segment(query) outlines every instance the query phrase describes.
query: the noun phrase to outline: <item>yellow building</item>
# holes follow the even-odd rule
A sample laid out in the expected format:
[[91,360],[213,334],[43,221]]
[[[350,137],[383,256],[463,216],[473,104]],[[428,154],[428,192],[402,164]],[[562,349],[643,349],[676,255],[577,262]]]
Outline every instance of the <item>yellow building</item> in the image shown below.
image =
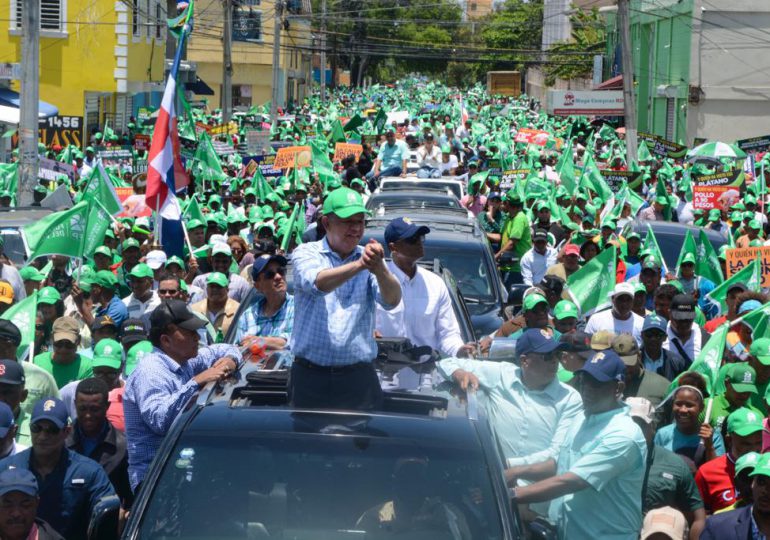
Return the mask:
[[[107,120],[116,132],[121,131],[138,108],[151,101],[157,102],[163,89],[166,31],[166,0],[131,0],[139,4],[110,0],[41,0],[40,75],[40,99],[58,107],[60,117],[79,117],[86,131],[82,136],[86,139],[98,128],[102,128]],[[19,62],[21,58],[20,30],[21,0],[0,0],[0,13],[9,14],[1,18],[0,29],[0,62]],[[11,87],[18,92],[20,84],[16,80]]]
[[[232,105],[246,107],[263,104],[272,98],[272,83],[275,12],[275,0],[243,0],[233,11],[232,82]],[[308,17],[310,13],[310,0],[282,0],[283,8],[282,12],[280,64],[281,68],[281,97],[279,105],[284,104],[291,100],[301,100],[308,93],[311,80],[312,41]],[[208,100],[212,108],[221,107],[221,92],[223,81],[223,4],[218,2],[212,4],[202,1],[195,4],[195,28],[189,40],[186,60],[197,65],[197,76],[215,92]]]

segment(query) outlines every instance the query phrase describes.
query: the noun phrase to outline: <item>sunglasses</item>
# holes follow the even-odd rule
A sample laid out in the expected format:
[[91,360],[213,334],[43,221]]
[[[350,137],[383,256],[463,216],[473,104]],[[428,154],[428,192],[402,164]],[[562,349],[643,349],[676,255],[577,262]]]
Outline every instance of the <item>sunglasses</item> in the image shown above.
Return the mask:
[[413,245],[416,244],[423,242],[425,238],[425,235],[415,235],[415,236],[405,239],[404,240],[405,243]]
[[30,433],[36,434],[44,432],[48,434],[54,435],[58,435],[62,430],[62,429],[55,425],[46,426],[40,423],[30,424]]
[[268,280],[272,280],[278,274],[279,274],[283,277],[285,277],[287,272],[287,268],[283,267],[276,270],[272,270],[264,272],[263,276]]
[[76,348],[76,344],[70,341],[62,340],[63,341],[54,342],[53,344],[55,348],[74,349]]
[[161,295],[174,295],[178,294],[179,290],[175,289],[158,289],[158,294]]

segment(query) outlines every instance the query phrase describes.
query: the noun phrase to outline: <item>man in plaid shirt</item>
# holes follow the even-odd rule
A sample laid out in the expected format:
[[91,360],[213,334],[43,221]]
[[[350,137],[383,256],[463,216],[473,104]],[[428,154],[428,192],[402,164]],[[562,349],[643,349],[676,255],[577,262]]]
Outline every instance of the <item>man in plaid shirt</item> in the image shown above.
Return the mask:
[[285,278],[287,261],[283,256],[264,254],[255,260],[252,267],[252,277],[255,288],[261,293],[261,297],[247,309],[243,313],[239,321],[236,340],[245,345],[256,338],[263,339],[267,350],[280,350],[287,346],[292,331],[294,318],[294,300],[292,296],[287,294],[287,287]]

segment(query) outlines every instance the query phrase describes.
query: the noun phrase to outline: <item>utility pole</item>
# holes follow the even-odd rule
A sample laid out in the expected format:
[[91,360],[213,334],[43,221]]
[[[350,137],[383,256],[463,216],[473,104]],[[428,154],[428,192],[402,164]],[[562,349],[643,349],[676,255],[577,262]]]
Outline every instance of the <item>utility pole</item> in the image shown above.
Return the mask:
[[321,41],[320,62],[320,88],[321,102],[325,104],[326,98],[326,27],[327,0],[322,0],[322,11],[321,34],[320,43]]
[[17,206],[28,205],[32,203],[32,195],[37,179],[39,164],[38,146],[39,100],[39,52],[40,4],[39,0],[23,0],[21,28],[22,40],[21,83],[19,138],[20,152],[20,171],[16,197]]
[[271,117],[271,121],[274,128],[277,124],[277,111],[281,94],[280,57],[280,42],[282,26],[281,15],[282,17],[283,4],[283,0],[275,0],[275,7],[274,30],[272,84]]
[[223,63],[223,81],[221,101],[222,117],[222,124],[227,125],[230,121],[232,113],[232,75],[233,71],[232,64],[232,19],[233,11],[232,0],[223,0],[224,8],[224,24]]
[[618,23],[620,28],[621,48],[623,71],[623,85],[626,138],[625,136],[627,153],[626,162],[630,168],[632,162],[637,164],[637,126],[636,103],[634,87],[634,80],[633,57],[631,47],[629,5],[629,0],[618,0]]

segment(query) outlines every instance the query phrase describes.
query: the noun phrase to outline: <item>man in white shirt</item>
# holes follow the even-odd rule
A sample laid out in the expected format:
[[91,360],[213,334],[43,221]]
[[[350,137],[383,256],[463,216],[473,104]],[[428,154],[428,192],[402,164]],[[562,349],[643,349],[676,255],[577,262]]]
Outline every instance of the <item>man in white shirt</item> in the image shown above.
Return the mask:
[[700,353],[703,341],[700,327],[693,325],[696,314],[696,302],[692,296],[685,294],[677,294],[671,301],[670,318],[667,329],[667,339],[663,346],[663,348],[673,353],[677,353],[684,358],[688,367]]
[[451,148],[448,144],[441,147],[442,159],[439,168],[442,176],[454,176],[459,163],[457,156],[451,153]]
[[444,356],[468,356],[474,349],[475,343],[464,344],[446,285],[440,277],[416,264],[424,254],[424,236],[431,231],[427,226],[418,226],[407,218],[396,218],[389,223],[385,230],[384,238],[391,253],[392,261],[388,262],[389,269],[400,283],[402,292],[402,299],[397,307],[389,311],[384,310],[378,305],[376,315],[376,331],[383,337],[408,337],[414,346],[428,346],[440,352]]
[[418,178],[440,178],[441,174],[440,168],[442,161],[442,154],[440,149],[434,142],[434,135],[428,132],[425,136],[424,145],[417,150],[417,160],[420,168],[416,173]]
[[592,335],[601,330],[605,330],[618,335],[625,333],[633,335],[639,345],[641,345],[641,333],[644,323],[644,319],[632,311],[634,292],[634,285],[627,282],[616,284],[612,294],[612,309],[592,314],[585,328],[586,333]]
[[548,232],[543,229],[537,229],[532,237],[533,243],[533,247],[522,256],[520,263],[523,283],[532,286],[538,285],[542,281],[547,269],[552,265],[556,264],[558,252],[553,248],[548,245]]
[[132,293],[122,300],[128,311],[128,318],[140,318],[145,324],[149,326],[149,317],[153,310],[160,304],[161,300],[156,291],[152,289],[154,277],[153,271],[146,263],[139,263],[133,267],[129,273],[130,286]]

